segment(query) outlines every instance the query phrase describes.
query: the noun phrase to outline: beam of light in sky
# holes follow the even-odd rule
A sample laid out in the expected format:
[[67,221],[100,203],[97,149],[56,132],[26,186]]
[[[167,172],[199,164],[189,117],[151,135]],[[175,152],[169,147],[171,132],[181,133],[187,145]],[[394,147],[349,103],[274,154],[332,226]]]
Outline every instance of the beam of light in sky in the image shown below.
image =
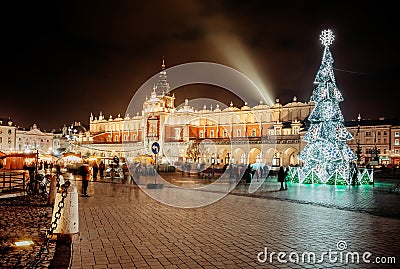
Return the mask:
[[[274,99],[271,95],[271,88],[264,82],[251,57],[244,46],[239,39],[232,35],[228,35],[220,33],[216,34],[209,35],[210,40],[231,65],[245,74],[253,81],[256,86],[257,92],[253,98],[257,98],[261,95],[265,103],[271,106],[274,105]],[[255,101],[260,101],[256,99]]]

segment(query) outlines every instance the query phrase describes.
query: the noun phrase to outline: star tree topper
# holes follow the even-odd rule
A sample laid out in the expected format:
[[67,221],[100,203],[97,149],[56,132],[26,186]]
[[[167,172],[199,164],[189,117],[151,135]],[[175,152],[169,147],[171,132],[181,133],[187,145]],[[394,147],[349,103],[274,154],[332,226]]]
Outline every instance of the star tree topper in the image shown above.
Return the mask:
[[334,37],[333,32],[329,29],[322,31],[321,35],[320,36],[320,40],[323,46],[324,44],[325,48],[326,46],[330,46],[333,42],[334,41]]

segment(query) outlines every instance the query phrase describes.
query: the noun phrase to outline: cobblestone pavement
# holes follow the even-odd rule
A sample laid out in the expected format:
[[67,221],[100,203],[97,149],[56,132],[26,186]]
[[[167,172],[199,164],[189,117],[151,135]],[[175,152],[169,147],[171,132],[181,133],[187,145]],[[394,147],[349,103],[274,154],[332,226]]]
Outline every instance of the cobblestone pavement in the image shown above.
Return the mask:
[[[399,202],[399,195],[378,189],[345,187],[321,186],[330,188],[321,189],[317,186],[301,186],[289,185],[289,191],[275,191],[277,184],[272,181],[251,195],[260,197],[249,197],[245,192],[246,186],[240,187],[218,201],[207,206],[195,208],[176,208],[161,203],[151,198],[135,185],[98,182],[90,182],[88,190],[90,197],[79,197],[79,235],[74,237],[73,248],[72,269],[81,268],[268,268],[377,268],[377,261],[396,259],[396,264],[380,264],[378,268],[395,268],[400,261],[400,219],[396,218],[399,208],[391,208],[393,204],[397,206]],[[322,258],[322,262],[314,265],[312,260],[307,260],[308,255],[316,254],[316,260],[321,260],[322,253],[332,250],[330,258],[326,253]],[[350,254],[360,254],[360,264],[353,263]],[[373,214],[386,207],[390,208],[383,215]],[[172,193],[169,187],[153,191]],[[80,192],[81,182],[78,180],[73,181]],[[279,258],[287,263],[279,262],[277,252],[285,252]],[[362,260],[363,253],[365,258],[372,263],[367,263]],[[203,191],[194,189],[193,193]],[[366,210],[357,210],[358,206]],[[346,263],[346,257],[351,259]]]
[[298,184],[288,183],[288,190],[284,191],[278,191],[280,185],[276,182],[276,178],[269,178],[257,191],[251,194],[248,193],[249,185],[240,185],[232,191],[233,194],[250,196],[255,197],[288,201],[298,203],[303,203],[358,212],[363,212],[375,215],[400,219],[400,192],[394,192],[395,184],[388,180],[382,181],[378,180],[375,185],[345,186],[316,185]]
[[[44,240],[46,233],[50,226],[52,211],[52,206],[47,206],[47,200],[40,195],[35,196],[21,196],[4,199],[0,199],[0,268],[28,268],[35,258]],[[44,254],[40,256],[40,262],[36,268],[49,268],[55,252],[56,245],[55,241],[48,244],[48,253]],[[32,240],[34,245],[23,247],[15,247],[15,241]]]

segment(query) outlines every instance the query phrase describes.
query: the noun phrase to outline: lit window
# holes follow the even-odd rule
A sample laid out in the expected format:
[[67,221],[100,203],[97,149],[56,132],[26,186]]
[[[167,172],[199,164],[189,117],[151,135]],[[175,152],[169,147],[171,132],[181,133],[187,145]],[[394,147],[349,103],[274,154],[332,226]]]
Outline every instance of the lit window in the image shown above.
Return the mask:
[[199,133],[199,137],[202,138],[204,137],[203,131],[200,131]]
[[395,137],[400,137],[400,132],[395,132]]
[[214,138],[214,130],[210,130],[210,138]]
[[256,135],[256,129],[252,129],[252,136],[255,137]]
[[399,139],[395,139],[394,144],[395,145],[397,146],[400,145],[399,143]]
[[227,130],[224,130],[223,133],[223,137],[227,137]]
[[237,130],[237,136],[240,137],[241,137],[241,130],[239,130],[241,129]]

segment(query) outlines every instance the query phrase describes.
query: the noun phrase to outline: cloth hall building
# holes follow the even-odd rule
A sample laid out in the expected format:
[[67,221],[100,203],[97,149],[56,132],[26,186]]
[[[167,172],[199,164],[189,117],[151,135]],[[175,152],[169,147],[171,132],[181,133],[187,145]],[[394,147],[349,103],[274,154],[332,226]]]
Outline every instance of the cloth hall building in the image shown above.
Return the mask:
[[297,157],[301,149],[301,131],[304,121],[313,109],[314,104],[299,102],[295,96],[292,102],[282,105],[277,98],[274,106],[269,106],[260,102],[257,106],[249,107],[246,102],[242,107],[237,107],[231,102],[229,106],[221,107],[212,103],[210,108],[204,107],[200,110],[195,110],[187,99],[181,106],[175,108],[175,96],[169,93],[170,89],[164,63],[157,82],[148,98],[144,101],[141,113],[134,116],[129,115],[106,118],[101,112],[98,116],[90,115],[90,135],[81,136],[77,141],[82,153],[106,157],[118,156],[133,161],[139,157],[151,154],[151,144],[157,140],[162,147],[158,156],[163,163],[175,164],[177,162],[204,162],[210,164],[223,165],[229,163],[236,163],[251,164],[257,162],[265,163],[269,165],[295,165],[299,162]]

